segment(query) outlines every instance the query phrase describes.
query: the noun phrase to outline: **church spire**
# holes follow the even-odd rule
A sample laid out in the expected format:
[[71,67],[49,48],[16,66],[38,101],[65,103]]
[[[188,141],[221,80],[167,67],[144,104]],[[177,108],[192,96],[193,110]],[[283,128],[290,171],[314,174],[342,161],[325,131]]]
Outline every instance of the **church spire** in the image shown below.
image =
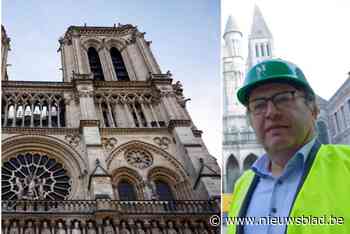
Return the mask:
[[224,34],[223,37],[225,37],[225,35],[231,32],[237,32],[241,34],[242,34],[241,31],[238,26],[235,20],[232,15],[230,15],[227,21]]
[[261,12],[259,7],[256,4],[255,6],[254,13],[253,22],[251,30],[250,38],[272,38],[272,35],[267,25]]
[[258,6],[256,4],[255,6],[253,19],[253,23],[251,28],[251,32],[248,39],[248,54],[247,67],[248,69],[258,63],[264,60],[269,59],[273,57],[273,38],[271,33],[266,23]]

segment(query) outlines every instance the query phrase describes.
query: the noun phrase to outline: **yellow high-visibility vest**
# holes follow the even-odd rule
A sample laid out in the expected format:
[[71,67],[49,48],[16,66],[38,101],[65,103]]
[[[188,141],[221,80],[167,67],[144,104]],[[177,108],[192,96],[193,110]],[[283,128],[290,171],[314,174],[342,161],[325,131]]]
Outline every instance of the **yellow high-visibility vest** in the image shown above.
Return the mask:
[[[286,228],[286,234],[350,234],[350,147],[345,145],[317,145],[315,150],[311,150],[307,160],[304,174],[302,180],[291,208],[289,217],[291,217],[296,221],[292,224],[289,222]],[[252,193],[257,183],[257,177],[252,170],[247,170],[239,179],[236,183],[232,197],[232,201],[228,217],[231,221],[238,217],[244,217]],[[243,226],[228,223],[228,234],[243,234]],[[327,222],[329,224],[316,224],[319,220]],[[312,223],[305,224],[310,221]]]

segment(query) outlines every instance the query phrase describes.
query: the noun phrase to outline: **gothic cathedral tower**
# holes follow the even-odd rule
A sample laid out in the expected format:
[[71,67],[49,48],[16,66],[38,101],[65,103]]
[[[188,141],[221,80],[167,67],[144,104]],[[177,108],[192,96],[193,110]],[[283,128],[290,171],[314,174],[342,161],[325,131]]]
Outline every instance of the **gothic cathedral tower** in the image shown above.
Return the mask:
[[[2,73],[2,136],[2,180],[3,222],[5,230],[19,229],[24,230],[34,229],[38,231],[47,226],[58,232],[63,228],[69,233],[74,229],[84,230],[94,229],[101,233],[108,227],[113,226],[112,230],[127,229],[133,232],[141,228],[146,232],[152,228],[164,230],[173,229],[181,230],[187,226],[193,230],[212,229],[206,223],[211,213],[220,212],[215,200],[220,196],[220,169],[214,157],[209,154],[201,138],[202,131],[196,129],[186,108],[186,100],[181,82],[174,82],[170,72],[162,73],[160,68],[152,53],[149,43],[135,26],[118,24],[113,27],[70,26],[59,41],[59,50],[61,54],[63,82],[38,82],[10,81]],[[2,64],[6,64],[6,53],[2,53]],[[4,49],[7,53],[6,41]]]
[[258,6],[256,4],[254,11],[253,23],[251,29],[248,41],[248,58],[247,63],[248,69],[258,63],[262,61],[273,57],[273,38],[271,33],[268,27]]

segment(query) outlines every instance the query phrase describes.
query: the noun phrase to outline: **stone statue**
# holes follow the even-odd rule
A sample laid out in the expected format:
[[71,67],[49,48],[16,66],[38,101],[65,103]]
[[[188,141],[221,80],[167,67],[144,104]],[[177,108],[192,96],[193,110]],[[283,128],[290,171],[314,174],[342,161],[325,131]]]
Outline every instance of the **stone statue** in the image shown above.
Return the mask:
[[129,230],[127,229],[125,221],[123,221],[121,222],[121,226],[120,233],[118,234],[131,234]]
[[157,197],[156,189],[155,185],[153,181],[145,181],[144,184],[144,189],[145,199],[148,200],[157,200],[158,196]]
[[44,186],[46,182],[46,179],[44,178],[39,179],[41,178],[38,179],[39,193],[39,197],[40,199],[44,199],[44,195],[45,189],[44,191]]
[[96,234],[96,231],[94,227],[93,222],[89,221],[91,222],[88,222],[88,225],[87,234]]
[[105,223],[104,230],[104,234],[115,234],[115,232],[111,224],[109,219],[107,219]]
[[184,223],[183,234],[193,234],[192,230],[189,228],[189,225],[187,221]]
[[26,228],[24,232],[24,234],[35,234],[34,228],[32,222],[33,221],[29,221]]
[[151,234],[162,234],[162,231],[158,228],[157,223],[156,221],[152,221],[151,232]]
[[57,230],[56,234],[66,234],[66,231],[64,227],[62,222],[60,221],[59,221]]
[[16,184],[18,188],[17,192],[16,190],[17,199],[20,200],[23,198],[24,188],[22,181],[19,177],[16,177]]
[[77,221],[75,221],[74,224],[74,226],[72,230],[71,229],[71,234],[81,234],[81,230],[79,226],[79,222]]
[[27,196],[29,198],[35,198],[36,194],[35,188],[36,186],[35,177],[28,177],[27,182],[28,187]]
[[11,226],[9,230],[9,234],[19,234],[19,231],[17,221],[14,221]]
[[41,234],[51,234],[51,231],[46,220],[45,222],[44,220],[42,230],[41,229]]
[[168,222],[167,234],[178,234],[178,233],[174,228],[173,222],[171,221]]
[[142,225],[140,222],[137,222],[136,225],[137,228],[135,234],[145,234],[147,233],[143,230]]

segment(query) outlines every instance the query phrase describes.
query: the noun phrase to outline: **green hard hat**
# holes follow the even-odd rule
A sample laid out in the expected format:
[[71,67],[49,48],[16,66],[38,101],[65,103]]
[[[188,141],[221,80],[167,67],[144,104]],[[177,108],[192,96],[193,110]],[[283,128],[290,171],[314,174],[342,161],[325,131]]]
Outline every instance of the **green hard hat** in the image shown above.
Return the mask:
[[237,95],[238,99],[242,104],[246,106],[248,102],[250,92],[255,88],[261,85],[268,83],[286,83],[298,87],[303,88],[314,96],[314,92],[307,81],[301,69],[294,64],[284,60],[280,59],[268,59],[261,62],[252,67],[248,72],[245,78],[243,86],[238,90]]

